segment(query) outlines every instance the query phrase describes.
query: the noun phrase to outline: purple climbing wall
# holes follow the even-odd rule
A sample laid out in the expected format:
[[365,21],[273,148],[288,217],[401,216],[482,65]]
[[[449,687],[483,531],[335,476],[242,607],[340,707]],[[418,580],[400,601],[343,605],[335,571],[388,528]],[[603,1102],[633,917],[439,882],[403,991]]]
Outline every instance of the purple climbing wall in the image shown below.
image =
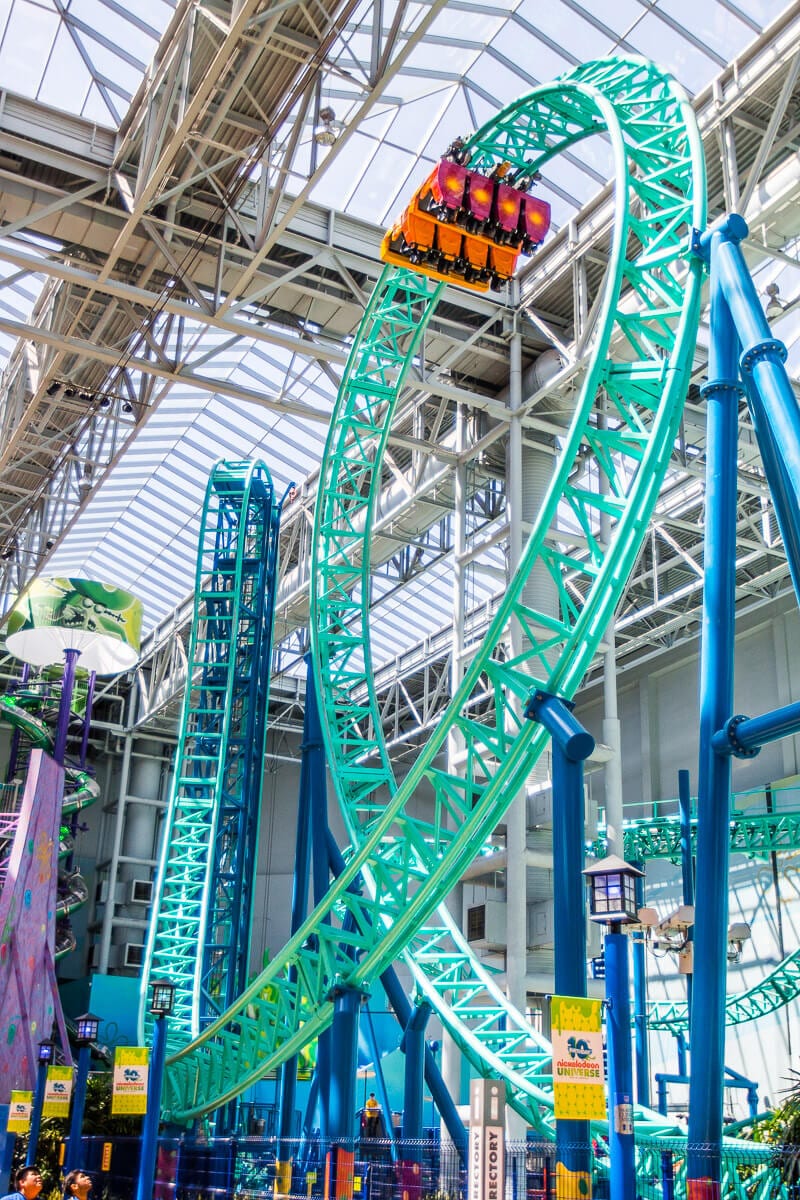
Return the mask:
[[41,750],[32,751],[18,824],[0,899],[0,1105],[9,1103],[11,1089],[31,1089],[35,1084],[37,1042],[50,1035],[53,1021],[62,1022],[54,969],[54,941],[58,843],[65,770]]

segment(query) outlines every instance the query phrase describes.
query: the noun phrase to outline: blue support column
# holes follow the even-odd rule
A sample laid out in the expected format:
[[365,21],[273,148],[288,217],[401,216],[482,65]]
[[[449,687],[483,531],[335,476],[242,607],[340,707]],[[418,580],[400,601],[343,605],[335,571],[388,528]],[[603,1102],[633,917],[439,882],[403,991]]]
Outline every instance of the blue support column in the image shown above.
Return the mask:
[[162,1086],[166,1051],[167,1019],[163,1014],[155,1017],[153,1024],[153,1040],[150,1061],[148,1081],[147,1108],[143,1122],[140,1161],[135,1200],[153,1200],[153,1192],[157,1154]]
[[[312,832],[315,828],[322,839],[322,832],[313,820],[312,799],[315,772],[322,771],[324,789],[324,756],[320,765],[320,752],[323,744],[318,711],[311,656],[306,657],[307,672],[298,814],[297,820],[290,936],[294,935],[301,926],[306,917],[310,875]],[[291,1189],[292,1134],[296,1100],[296,1087],[298,1056],[294,1055],[283,1063],[280,1069],[278,1087],[278,1143],[276,1165],[276,1194],[288,1194]],[[290,982],[296,981],[296,967],[290,968]]]
[[[694,907],[694,866],[692,850],[691,825],[691,807],[690,776],[688,770],[679,770],[679,797],[682,893],[683,903]],[[686,975],[687,999],[690,1027],[691,1021],[693,990],[693,971]],[[687,940],[693,944],[694,926],[687,930]]]
[[[647,1021],[647,981],[644,936],[640,933],[631,937],[633,967],[634,1016],[636,1079],[636,1094],[638,1103],[645,1107],[650,1107],[650,1066]],[[644,906],[644,875],[636,879],[637,906]],[[643,871],[642,861],[630,864]]]
[[31,1116],[25,1165],[30,1166],[34,1165],[37,1153],[48,1067],[49,1063],[45,1061],[39,1061],[37,1069],[37,1077],[31,1112]]
[[[554,883],[555,992],[560,995],[585,997],[587,993],[586,958],[586,918],[584,877],[584,818],[583,761],[594,749],[594,740],[572,714],[570,704],[559,697],[536,691],[530,698],[524,714],[542,723],[552,735],[553,841]],[[588,1196],[591,1183],[591,1140],[588,1120],[557,1120],[556,1125],[557,1155],[557,1195]]]
[[329,1140],[343,1143],[348,1149],[352,1148],[354,1137],[354,1119],[356,1107],[356,1082],[359,1017],[362,998],[362,992],[352,987],[343,987],[333,990],[334,1014],[332,1026],[332,1056],[330,1086],[329,1117],[330,1125],[328,1132]]
[[63,1169],[65,1175],[79,1167],[81,1155],[81,1135],[91,1054],[91,1047],[87,1044],[82,1044],[79,1049],[75,1085],[73,1094],[70,1126]]
[[604,941],[607,1007],[606,1022],[608,1050],[609,1086],[609,1144],[610,1200],[633,1200],[636,1195],[634,1136],[632,1115],[633,1083],[631,1044],[631,1023],[628,956],[628,943],[626,935],[618,931],[618,926],[612,926]]
[[421,1142],[423,1131],[423,1088],[425,1053],[425,1031],[431,1012],[431,1006],[423,1000],[414,1006],[411,1017],[406,1026],[401,1046],[405,1054],[404,1089],[404,1101],[402,1127],[403,1150],[402,1157],[406,1160],[422,1161],[420,1146],[412,1147],[411,1142]]
[[10,1105],[0,1105],[0,1188],[4,1193],[10,1191],[11,1184],[10,1180],[13,1161],[13,1157],[16,1140],[16,1135],[6,1131],[10,1110]]
[[703,390],[707,405],[706,523],[704,545],[705,580],[701,652],[697,870],[693,1005],[704,1017],[692,1030],[687,1173],[688,1200],[715,1200],[720,1190],[726,976],[726,937],[728,913],[728,852],[730,797],[730,759],[713,751],[712,737],[732,712],[736,534],[738,400],[742,391],[738,381],[738,339],[724,293],[720,259],[724,254],[728,225],[713,230],[706,239],[711,269],[711,338],[708,382]]

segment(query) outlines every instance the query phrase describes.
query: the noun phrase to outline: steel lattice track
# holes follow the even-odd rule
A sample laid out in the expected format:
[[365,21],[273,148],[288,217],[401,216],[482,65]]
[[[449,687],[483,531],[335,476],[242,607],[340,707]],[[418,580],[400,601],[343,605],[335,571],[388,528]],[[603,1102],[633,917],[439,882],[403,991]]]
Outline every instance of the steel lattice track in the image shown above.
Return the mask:
[[[677,434],[699,316],[701,267],[689,254],[689,231],[705,225],[705,179],[701,146],[691,105],[673,80],[642,60],[611,59],[584,65],[511,106],[474,137],[472,164],[480,168],[502,159],[534,169],[591,134],[604,133],[613,147],[617,209],[607,273],[592,334],[590,359],[544,503],[500,610],[443,719],[402,785],[396,787],[376,718],[367,619],[371,525],[385,443],[404,378],[442,287],[400,268],[383,271],[348,359],[326,450],[316,522],[312,629],[329,758],[355,851],[344,873],[284,951],[203,1036],[170,1057],[164,1098],[167,1113],[185,1120],[225,1104],[314,1038],[331,1021],[336,987],[363,987],[402,953],[421,988],[478,1072],[504,1076],[512,1105],[536,1128],[549,1124],[549,1043],[538,1037],[475,961],[441,903],[523,784],[546,741],[541,728],[519,715],[533,685],[570,697],[574,693],[609,623],[641,544]],[[556,602],[550,611],[539,611],[523,600],[523,588],[534,566],[546,572]],[[443,770],[441,756],[451,734],[463,746],[463,773]],[[480,721],[470,716],[470,698],[479,685],[493,697]],[[611,535],[601,541],[601,515]],[[427,816],[418,817],[423,792]],[[364,890],[350,890],[360,877]]]
[[[732,814],[730,824],[730,852],[750,857],[767,859],[771,853],[797,849],[800,845],[800,812],[791,811],[778,813]],[[630,862],[651,859],[665,859],[677,864],[681,862],[681,833],[678,817],[646,819],[625,824],[624,839],[625,859]],[[691,853],[695,852],[697,831],[696,818],[691,821]]]
[[[188,659],[187,682],[173,784],[142,976],[140,1008],[141,1036],[146,1036],[151,981],[163,977],[175,982],[175,1004],[171,1022],[175,1035],[187,1041],[226,1008],[246,984],[251,900],[266,729],[279,515],[270,474],[261,462],[220,462],[214,467],[207,488],[198,548],[194,614]],[[199,672],[201,682],[195,692],[191,683]]]

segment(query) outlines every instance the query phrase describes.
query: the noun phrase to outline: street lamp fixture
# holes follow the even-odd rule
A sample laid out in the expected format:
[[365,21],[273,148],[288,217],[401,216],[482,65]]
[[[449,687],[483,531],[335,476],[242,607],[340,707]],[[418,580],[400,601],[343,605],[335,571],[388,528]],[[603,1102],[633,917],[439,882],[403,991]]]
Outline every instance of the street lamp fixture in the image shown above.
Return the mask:
[[76,1020],[76,1032],[75,1039],[79,1047],[88,1045],[97,1040],[100,1022],[100,1019],[89,1013],[80,1016]]
[[638,912],[636,880],[643,876],[643,872],[627,863],[617,855],[610,855],[582,872],[589,879],[590,891],[589,902],[591,920],[606,925],[633,923],[638,921]]
[[614,854],[584,870],[590,885],[590,917],[605,926],[604,949],[606,994],[606,1022],[609,1074],[609,1200],[627,1200],[636,1194],[635,1150],[634,1146],[630,992],[628,962],[628,940],[622,930],[625,924],[639,924],[636,882],[645,874]]
[[55,1042],[51,1039],[45,1039],[40,1042],[38,1046],[38,1055],[37,1060],[39,1064],[49,1064],[53,1062],[55,1049]]
[[174,1001],[175,986],[172,982],[165,980],[157,980],[152,982],[152,997],[149,1011],[155,1016],[166,1017],[172,1013]]

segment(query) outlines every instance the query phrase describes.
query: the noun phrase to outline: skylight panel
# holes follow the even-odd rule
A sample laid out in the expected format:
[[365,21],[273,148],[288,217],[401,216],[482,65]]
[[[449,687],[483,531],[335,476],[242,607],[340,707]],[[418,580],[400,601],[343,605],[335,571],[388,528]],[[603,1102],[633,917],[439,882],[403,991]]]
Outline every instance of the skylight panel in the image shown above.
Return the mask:
[[671,72],[692,96],[699,91],[719,70],[711,55],[700,50],[654,14],[647,13],[630,33],[630,41],[640,54],[657,62],[661,68]]
[[54,10],[22,0],[13,0],[0,47],[0,79],[3,87],[29,97],[35,98],[59,28],[59,18]]

